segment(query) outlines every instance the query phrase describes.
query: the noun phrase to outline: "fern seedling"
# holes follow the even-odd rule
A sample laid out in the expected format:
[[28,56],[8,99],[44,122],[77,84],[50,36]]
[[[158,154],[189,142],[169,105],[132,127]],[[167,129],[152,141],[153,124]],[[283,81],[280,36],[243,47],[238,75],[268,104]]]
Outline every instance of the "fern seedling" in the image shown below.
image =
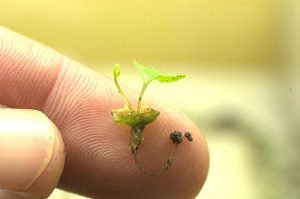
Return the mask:
[[[123,108],[117,109],[112,110],[113,121],[118,124],[123,124],[127,125],[131,127],[131,132],[129,144],[130,149],[133,155],[134,159],[136,163],[143,172],[150,175],[154,175],[160,173],[159,171],[155,173],[146,171],[142,165],[138,163],[136,156],[140,145],[142,141],[143,131],[147,124],[154,122],[156,120],[160,113],[159,111],[153,109],[148,105],[142,104],[142,99],[146,89],[152,81],[157,80],[162,83],[169,83],[177,81],[185,77],[185,75],[172,75],[163,73],[152,68],[147,67],[135,61],[132,61],[142,77],[143,81],[143,85],[138,99],[138,103],[136,108],[134,109],[125,95],[122,90],[117,79],[121,72],[118,64],[115,64],[113,70],[114,81],[118,91],[125,104]],[[162,169],[162,170],[166,169],[170,166],[174,159],[174,154],[169,158],[167,159],[166,164]],[[171,136],[170,138],[174,141],[175,137]]]

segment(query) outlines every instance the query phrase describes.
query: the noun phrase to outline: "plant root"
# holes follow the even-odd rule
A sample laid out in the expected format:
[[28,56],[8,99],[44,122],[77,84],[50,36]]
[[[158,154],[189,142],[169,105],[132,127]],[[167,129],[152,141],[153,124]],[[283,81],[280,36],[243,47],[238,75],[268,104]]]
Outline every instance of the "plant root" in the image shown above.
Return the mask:
[[143,173],[150,176],[155,176],[160,175],[163,171],[168,170],[171,165],[173,162],[175,158],[175,152],[174,150],[171,156],[170,154],[170,157],[166,159],[165,163],[159,170],[155,171],[149,171],[140,163],[139,162],[137,158],[137,150],[134,154],[133,152],[133,157],[136,164]]

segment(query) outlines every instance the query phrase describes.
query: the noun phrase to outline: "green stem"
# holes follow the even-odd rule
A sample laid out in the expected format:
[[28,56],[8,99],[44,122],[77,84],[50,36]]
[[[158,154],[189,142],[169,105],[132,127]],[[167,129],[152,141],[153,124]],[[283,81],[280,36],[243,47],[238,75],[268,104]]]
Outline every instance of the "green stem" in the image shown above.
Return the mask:
[[123,92],[119,84],[116,76],[115,75],[114,80],[115,84],[117,88],[118,92],[123,100],[125,104],[128,108],[130,111],[130,112],[134,112],[133,111],[132,107],[129,101]]
[[145,84],[144,82],[142,89],[138,100],[137,113],[141,112],[140,111],[141,104],[142,98],[146,89],[148,85],[149,84]]

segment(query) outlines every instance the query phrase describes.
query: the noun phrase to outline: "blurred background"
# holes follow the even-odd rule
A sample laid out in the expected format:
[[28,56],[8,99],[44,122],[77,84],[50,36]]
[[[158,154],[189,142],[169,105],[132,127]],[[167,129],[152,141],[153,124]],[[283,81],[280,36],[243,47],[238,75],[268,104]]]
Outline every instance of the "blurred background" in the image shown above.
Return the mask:
[[[0,24],[37,40],[102,73],[110,75],[113,64],[119,62],[123,71],[121,82],[139,90],[140,81],[132,64],[133,59],[167,72],[182,73],[187,74],[187,78],[177,83],[166,85],[152,84],[147,92],[148,95],[163,101],[184,112],[191,117],[206,136],[210,150],[211,166],[207,181],[197,199],[283,199],[298,199],[300,194],[300,161],[298,153],[300,149],[300,79],[300,0],[147,0],[101,0],[95,1],[81,0],[0,0]],[[50,198],[78,199],[83,197],[61,191],[56,189]]]

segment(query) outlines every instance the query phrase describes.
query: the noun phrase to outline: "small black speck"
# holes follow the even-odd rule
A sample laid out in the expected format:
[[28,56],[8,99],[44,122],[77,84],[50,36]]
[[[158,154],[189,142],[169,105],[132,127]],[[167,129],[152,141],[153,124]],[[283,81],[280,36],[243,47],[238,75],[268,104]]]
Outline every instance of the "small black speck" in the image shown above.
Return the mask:
[[189,142],[193,141],[193,138],[190,132],[186,131],[184,135],[185,135],[185,137],[189,140],[187,141],[191,141]]
[[175,144],[180,144],[182,141],[183,137],[181,132],[179,131],[175,131],[170,134],[170,138],[173,142]]

